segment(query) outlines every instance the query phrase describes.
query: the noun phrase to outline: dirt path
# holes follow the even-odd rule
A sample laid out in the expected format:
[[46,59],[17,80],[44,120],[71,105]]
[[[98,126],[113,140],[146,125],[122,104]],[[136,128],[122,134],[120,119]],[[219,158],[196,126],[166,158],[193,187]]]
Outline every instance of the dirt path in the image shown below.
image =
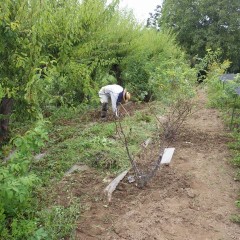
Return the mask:
[[85,240],[145,240],[240,240],[240,227],[230,221],[231,215],[237,212],[234,202],[236,201],[239,190],[239,184],[233,180],[235,171],[229,163],[231,157],[226,145],[228,141],[224,127],[217,111],[205,108],[205,97],[202,90],[198,95],[198,111],[191,116],[185,124],[180,135],[172,145],[176,150],[170,166],[161,168],[158,174],[146,189],[140,190],[124,181],[113,194],[113,203],[108,206],[102,199],[102,191],[106,185],[100,177],[96,177],[94,172],[87,173],[80,178],[76,175],[71,176],[71,181],[76,182],[76,187],[82,191],[78,194],[87,193],[84,199],[89,201],[87,207],[78,225],[76,239]]

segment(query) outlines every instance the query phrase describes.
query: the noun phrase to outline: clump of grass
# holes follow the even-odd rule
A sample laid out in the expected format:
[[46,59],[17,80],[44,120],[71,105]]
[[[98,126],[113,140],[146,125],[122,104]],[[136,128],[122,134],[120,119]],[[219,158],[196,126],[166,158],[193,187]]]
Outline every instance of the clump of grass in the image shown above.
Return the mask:
[[73,199],[71,205],[67,207],[61,206],[54,206],[48,209],[45,209],[39,212],[38,215],[39,220],[41,223],[47,238],[46,239],[58,240],[59,239],[74,239],[74,229],[76,228],[76,224],[77,220],[80,216],[81,206],[78,199]]
[[232,222],[236,223],[240,223],[240,215],[232,215],[230,219]]
[[[115,122],[93,123],[84,123],[68,124],[62,125],[63,119],[61,122],[56,120],[55,124],[52,125],[52,131],[50,128],[51,136],[47,148],[45,149],[46,155],[43,159],[33,164],[33,170],[46,182],[54,178],[61,178],[66,171],[73,165],[80,162],[84,163],[101,171],[109,170],[113,172],[120,171],[130,166],[129,160],[124,145],[117,128]],[[121,119],[124,130],[126,132],[130,150],[133,155],[139,152],[141,143],[156,132],[156,124],[153,117],[147,110],[143,112],[139,112],[132,116],[127,118]]]

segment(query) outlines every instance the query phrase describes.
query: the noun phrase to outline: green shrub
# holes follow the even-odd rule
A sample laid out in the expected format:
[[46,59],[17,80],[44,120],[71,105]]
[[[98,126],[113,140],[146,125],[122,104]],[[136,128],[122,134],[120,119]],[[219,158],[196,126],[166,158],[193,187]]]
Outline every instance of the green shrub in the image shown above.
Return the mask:
[[30,237],[34,235],[37,228],[36,221],[34,217],[34,212],[35,200],[33,197],[33,191],[38,185],[40,181],[36,175],[30,172],[30,169],[32,161],[32,155],[36,152],[43,146],[44,142],[47,138],[47,134],[44,128],[44,121],[39,121],[33,129],[28,131],[24,136],[18,136],[13,139],[13,145],[15,148],[14,152],[6,163],[2,163],[0,171],[0,218],[2,229],[0,237],[4,239],[30,239]]

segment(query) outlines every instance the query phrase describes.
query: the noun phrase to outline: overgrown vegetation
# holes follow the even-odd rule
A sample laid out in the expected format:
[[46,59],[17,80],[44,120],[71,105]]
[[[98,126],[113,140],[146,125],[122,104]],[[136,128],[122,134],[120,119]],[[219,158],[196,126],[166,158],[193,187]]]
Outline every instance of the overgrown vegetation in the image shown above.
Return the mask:
[[[141,144],[149,137],[156,137],[157,122],[156,116],[164,114],[171,105],[178,110],[178,114],[173,114],[165,128],[166,137],[173,137],[182,121],[177,121],[179,114],[183,116],[188,113],[189,99],[194,96],[194,86],[198,69],[190,68],[184,53],[175,41],[175,37],[167,28],[160,30],[146,28],[138,23],[130,12],[118,10],[119,1],[115,0],[110,4],[101,0],[59,0],[15,0],[1,0],[0,9],[0,73],[1,77],[0,90],[0,130],[1,152],[0,185],[0,239],[73,239],[76,221],[81,214],[81,198],[71,199],[69,206],[57,205],[51,198],[48,186],[60,181],[68,169],[76,163],[82,163],[94,168],[103,174],[116,173],[129,167],[130,162],[114,122],[98,122],[97,105],[99,101],[97,93],[102,85],[116,83],[128,88],[135,103],[143,102],[160,101],[154,105],[154,114],[146,108],[130,116],[121,119],[122,128],[126,134],[129,149],[132,155],[140,155],[142,150]],[[218,79],[218,75],[224,72],[229,66],[228,60],[221,64],[216,61],[215,53],[211,52],[203,59],[210,69],[207,82],[211,104],[218,106],[222,102],[226,113],[232,108],[235,84],[230,84],[223,87]],[[232,143],[231,147],[237,153],[233,163],[239,167],[239,127],[238,118],[234,118],[233,126],[236,143]],[[10,100],[10,105],[5,104],[3,99]],[[233,103],[239,107],[239,99]],[[238,84],[239,78],[234,83]],[[42,157],[37,157],[40,152]]]
[[[56,239],[71,238],[74,234],[74,227],[81,210],[81,202],[79,198],[73,200],[69,206],[56,206],[49,196],[48,186],[61,179],[66,171],[73,165],[80,162],[99,170],[103,174],[120,171],[130,165],[128,159],[113,122],[102,123],[95,121],[99,116],[95,114],[91,115],[99,101],[97,93],[100,87],[105,84],[116,83],[128,88],[136,102],[156,100],[161,100],[162,104],[169,104],[183,95],[186,101],[194,94],[192,87],[195,81],[195,70],[189,68],[183,52],[175,43],[175,38],[169,31],[161,32],[147,28],[137,23],[131,13],[119,10],[117,0],[108,5],[106,1],[98,0],[71,1],[60,0],[26,0],[0,1],[0,73],[1,77],[0,90],[1,103],[0,112],[1,167],[0,172],[0,239]],[[156,125],[151,114],[140,112],[123,120],[123,128],[128,134],[129,147],[133,155],[140,151],[140,143],[155,132]]]

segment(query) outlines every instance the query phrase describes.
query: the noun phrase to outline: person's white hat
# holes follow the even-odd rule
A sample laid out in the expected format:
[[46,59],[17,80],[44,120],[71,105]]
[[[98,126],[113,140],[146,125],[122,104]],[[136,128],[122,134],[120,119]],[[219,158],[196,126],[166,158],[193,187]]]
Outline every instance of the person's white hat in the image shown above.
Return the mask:
[[123,100],[124,102],[128,102],[130,100],[131,96],[131,94],[130,93],[126,91],[126,88],[123,93]]

